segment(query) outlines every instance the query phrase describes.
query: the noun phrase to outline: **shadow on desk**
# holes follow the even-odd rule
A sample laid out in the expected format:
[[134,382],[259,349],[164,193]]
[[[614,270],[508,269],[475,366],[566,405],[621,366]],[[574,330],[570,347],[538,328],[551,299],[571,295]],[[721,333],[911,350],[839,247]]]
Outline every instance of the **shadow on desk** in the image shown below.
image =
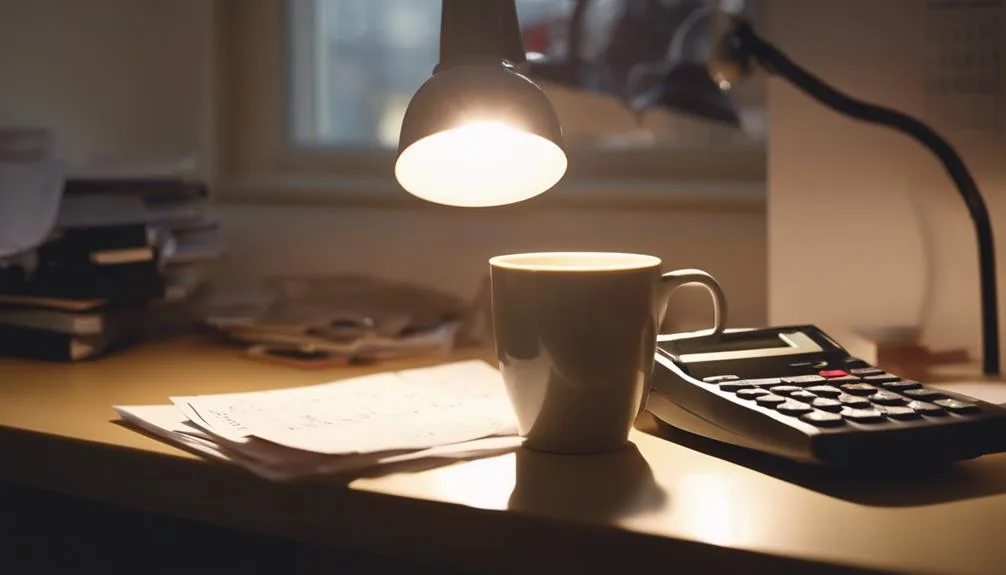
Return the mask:
[[671,426],[662,422],[655,422],[652,426],[648,425],[645,432],[707,454],[818,492],[836,498],[863,505],[878,507],[913,507],[973,499],[1006,493],[1006,456],[998,455],[948,464],[919,467],[891,468],[839,469],[800,463],[760,452],[715,441]]
[[515,486],[508,502],[508,509],[538,514],[569,516],[593,520],[608,520],[637,514],[662,507],[669,495],[656,483],[651,469],[635,445],[630,444],[618,451],[594,455],[573,455],[567,456],[536,452],[522,447],[516,452],[516,477]]

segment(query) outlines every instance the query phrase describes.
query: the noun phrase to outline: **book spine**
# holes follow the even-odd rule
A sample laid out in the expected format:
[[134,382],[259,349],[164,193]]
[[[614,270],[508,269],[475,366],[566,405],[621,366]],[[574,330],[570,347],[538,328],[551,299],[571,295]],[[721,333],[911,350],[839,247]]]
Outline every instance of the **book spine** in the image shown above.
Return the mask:
[[154,178],[150,179],[136,178],[108,179],[91,179],[69,178],[64,185],[64,195],[82,195],[105,194],[138,196],[153,202],[177,199],[195,199],[208,197],[208,188],[204,183],[191,180],[168,178]]
[[156,261],[102,266],[88,265],[57,265],[50,263],[39,267],[31,278],[22,286],[21,294],[39,297],[83,299],[107,299],[123,301],[137,301],[146,299],[163,297],[165,289],[164,282]]
[[4,356],[65,362],[79,361],[96,357],[109,349],[108,340],[102,337],[81,337],[73,335],[17,326],[0,325],[0,355]]
[[79,253],[106,250],[127,249],[151,246],[156,238],[156,229],[144,223],[88,228],[76,228],[61,230],[55,238],[40,246],[39,251],[40,257],[51,256],[56,256],[62,253]]

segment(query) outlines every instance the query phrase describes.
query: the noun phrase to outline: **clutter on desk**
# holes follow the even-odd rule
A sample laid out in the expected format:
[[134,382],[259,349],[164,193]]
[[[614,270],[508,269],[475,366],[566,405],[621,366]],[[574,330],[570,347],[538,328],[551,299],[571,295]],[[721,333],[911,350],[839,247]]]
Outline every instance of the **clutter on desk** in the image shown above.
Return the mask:
[[229,341],[246,347],[248,357],[281,363],[302,368],[322,367],[421,355],[444,355],[455,348],[470,306],[459,297],[431,288],[410,283],[362,275],[341,275],[337,276],[279,276],[265,279],[257,297],[241,298],[242,294],[209,294],[203,301],[204,324]]
[[967,364],[973,360],[966,348],[954,348],[934,350],[924,343],[922,329],[914,325],[884,325],[882,326],[853,326],[851,336],[857,340],[853,343],[862,349],[857,350],[861,357],[868,357],[873,364],[890,373],[899,373],[903,378],[921,381],[932,381],[936,377],[936,373],[942,366]]
[[192,175],[176,173],[177,162],[143,172],[124,166],[118,173],[111,164],[102,170],[82,170],[80,174],[64,169],[45,146],[48,140],[38,136],[34,149],[21,131],[0,131],[0,354],[66,361],[89,359],[173,327],[184,315],[185,305],[202,285],[207,266],[223,254],[218,225],[210,211],[207,186]]
[[358,471],[418,460],[472,458],[511,451],[522,443],[500,373],[483,361],[470,360],[408,370],[378,373],[312,386],[243,393],[171,397],[169,405],[113,406],[124,422],[163,440],[213,460],[235,464],[269,480],[290,481],[316,476]]

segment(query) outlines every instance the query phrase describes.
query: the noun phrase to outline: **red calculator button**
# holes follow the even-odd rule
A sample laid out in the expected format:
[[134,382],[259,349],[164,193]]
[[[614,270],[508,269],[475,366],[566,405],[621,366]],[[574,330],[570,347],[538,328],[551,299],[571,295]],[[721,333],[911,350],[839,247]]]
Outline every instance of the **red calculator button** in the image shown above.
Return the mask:
[[847,376],[848,373],[842,370],[825,370],[819,372],[819,375],[826,378],[839,377]]

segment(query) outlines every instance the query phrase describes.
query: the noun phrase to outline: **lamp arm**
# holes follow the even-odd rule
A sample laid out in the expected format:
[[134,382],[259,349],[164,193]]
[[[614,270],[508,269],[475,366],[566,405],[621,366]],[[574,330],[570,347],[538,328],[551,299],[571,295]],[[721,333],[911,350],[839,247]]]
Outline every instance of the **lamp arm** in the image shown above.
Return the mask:
[[953,181],[966,205],[976,232],[979,256],[983,351],[983,373],[992,376],[1000,374],[1000,355],[998,325],[997,285],[995,246],[988,209],[975,181],[959,155],[947,141],[922,122],[901,112],[853,98],[837,90],[795,63],[770,43],[759,37],[747,22],[739,22],[730,40],[732,56],[745,60],[752,59],[769,73],[783,78],[805,93],[826,106],[847,116],[860,120],[893,128],[912,137],[936,155]]

